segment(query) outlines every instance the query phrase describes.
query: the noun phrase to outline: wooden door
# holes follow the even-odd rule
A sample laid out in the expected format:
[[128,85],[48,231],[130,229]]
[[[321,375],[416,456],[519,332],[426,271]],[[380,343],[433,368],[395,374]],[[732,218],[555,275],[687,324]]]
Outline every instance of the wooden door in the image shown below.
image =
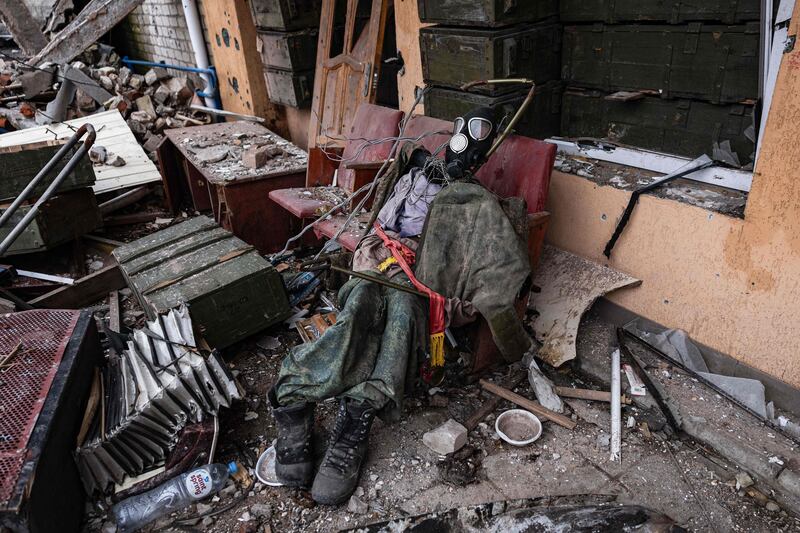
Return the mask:
[[[346,14],[344,18],[344,38],[340,53],[332,48],[337,33],[341,31],[341,26],[337,27],[337,21],[341,20],[336,12],[337,0],[324,0],[321,12],[316,71],[309,129],[309,150],[317,147],[342,148],[357,108],[362,103],[375,101],[386,20],[390,0],[346,0]],[[357,24],[359,14],[371,2],[368,21]],[[343,7],[345,0],[340,0],[339,5]]]

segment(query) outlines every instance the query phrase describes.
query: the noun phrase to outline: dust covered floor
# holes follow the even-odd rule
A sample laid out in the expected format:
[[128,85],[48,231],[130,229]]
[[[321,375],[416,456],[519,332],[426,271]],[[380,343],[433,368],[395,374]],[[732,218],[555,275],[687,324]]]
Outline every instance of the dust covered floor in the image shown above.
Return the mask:
[[[157,522],[151,530],[238,532],[336,531],[392,518],[482,503],[556,495],[617,495],[617,502],[641,505],[665,514],[692,531],[800,531],[800,521],[792,514],[774,506],[764,507],[736,486],[737,469],[696,443],[675,438],[666,441],[658,432],[651,433],[638,424],[649,416],[632,407],[624,407],[622,462],[609,461],[609,404],[576,400],[567,401],[579,425],[571,431],[545,421],[543,435],[535,444],[518,449],[499,440],[494,431],[495,416],[512,405],[505,402],[474,431],[456,461],[444,462],[422,444],[422,435],[450,417],[463,420],[484,398],[476,384],[463,387],[446,387],[438,394],[408,400],[401,422],[389,426],[377,420],[372,430],[369,455],[357,489],[358,499],[340,507],[317,506],[305,491],[265,486],[256,481],[249,491],[231,483],[215,498]],[[277,328],[241,346],[226,358],[247,392],[247,400],[222,415],[218,457],[224,461],[236,460],[253,466],[260,449],[275,438],[275,428],[264,397],[288,348],[300,340],[297,333]],[[579,338],[579,358],[609,352],[611,335],[596,333],[610,329],[592,314],[584,321]],[[559,385],[588,387],[592,380],[570,369],[551,373]],[[330,401],[318,407],[317,420],[322,428],[331,427],[336,406]],[[214,517],[196,518],[198,512],[207,513],[228,508]],[[528,397],[534,397],[526,384],[515,390]],[[101,518],[90,519],[89,528],[102,527]],[[272,337],[282,341],[275,350],[258,347],[274,344]],[[625,427],[629,415],[638,423],[632,428]],[[189,518],[176,528],[176,518]],[[324,441],[324,429],[317,440]]]

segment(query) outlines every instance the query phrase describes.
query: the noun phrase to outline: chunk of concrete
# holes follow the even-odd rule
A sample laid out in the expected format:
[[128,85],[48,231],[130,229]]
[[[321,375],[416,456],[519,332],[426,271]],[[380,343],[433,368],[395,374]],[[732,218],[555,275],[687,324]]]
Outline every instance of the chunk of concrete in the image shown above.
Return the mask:
[[263,145],[261,146],[252,147],[243,151],[242,156],[242,164],[247,167],[255,169],[263,167],[269,160],[278,155],[283,153],[282,149],[273,145]]
[[137,74],[132,74],[129,79],[127,85],[129,85],[132,89],[137,90],[141,89],[145,85],[144,76]]
[[153,94],[153,99],[156,103],[160,104],[164,104],[168,102],[171,96],[170,90],[164,85],[160,85]]
[[440,455],[447,455],[459,450],[466,444],[467,440],[468,430],[462,424],[452,419],[450,419],[439,427],[428,432],[423,435],[423,443],[434,452]]
[[171,101],[179,105],[183,105],[190,101],[194,93],[193,85],[189,79],[184,77],[173,77],[161,83],[169,92],[171,96]]
[[141,97],[136,99],[135,102],[138,111],[144,112],[148,114],[152,119],[156,119],[158,115],[152,101],[151,96],[145,95]]
[[153,67],[145,74],[144,79],[145,83],[151,86],[160,81],[166,79],[170,76],[166,69],[162,67]]
[[133,74],[132,70],[129,68],[124,66],[119,69],[118,74],[118,80],[121,85],[128,85],[130,81]]

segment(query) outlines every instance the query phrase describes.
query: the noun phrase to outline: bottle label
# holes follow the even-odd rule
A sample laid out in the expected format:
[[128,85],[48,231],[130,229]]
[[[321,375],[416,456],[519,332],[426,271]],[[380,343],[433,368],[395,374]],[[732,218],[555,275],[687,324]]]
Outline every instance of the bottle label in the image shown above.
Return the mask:
[[201,468],[193,471],[188,474],[185,480],[185,486],[190,495],[196,499],[201,499],[209,495],[212,490],[212,482],[210,474],[206,469]]

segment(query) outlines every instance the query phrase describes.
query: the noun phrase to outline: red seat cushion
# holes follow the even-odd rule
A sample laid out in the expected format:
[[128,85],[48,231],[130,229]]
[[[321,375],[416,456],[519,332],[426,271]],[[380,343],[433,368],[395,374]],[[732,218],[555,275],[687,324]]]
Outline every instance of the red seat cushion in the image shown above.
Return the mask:
[[[343,163],[352,162],[366,162],[383,161],[388,158],[394,140],[399,134],[399,123],[404,115],[402,111],[366,103],[359,106],[350,131],[347,135],[348,139],[342,154]],[[352,193],[355,180],[354,171],[346,168],[341,164],[338,173],[338,186]],[[371,144],[368,142],[376,140],[387,139],[383,142]]]
[[[412,142],[421,143],[427,150],[436,156],[436,151],[439,147],[447,144],[452,135],[453,123],[445,120],[419,115],[414,115],[409,120],[404,132],[404,138],[408,139]],[[441,150],[441,156],[444,157],[444,150]]]
[[[366,226],[370,217],[370,213],[363,213],[352,221],[348,227],[339,238],[339,243],[345,248],[350,251],[354,251],[366,231]],[[315,231],[318,237],[323,237],[332,238],[343,225],[348,215],[338,214],[325,219],[316,224]]]
[[292,188],[286,189],[273,190],[269,194],[269,198],[295,216],[302,219],[309,218],[315,218],[319,215],[330,209],[333,204],[329,201],[315,197],[313,193],[313,188]]

